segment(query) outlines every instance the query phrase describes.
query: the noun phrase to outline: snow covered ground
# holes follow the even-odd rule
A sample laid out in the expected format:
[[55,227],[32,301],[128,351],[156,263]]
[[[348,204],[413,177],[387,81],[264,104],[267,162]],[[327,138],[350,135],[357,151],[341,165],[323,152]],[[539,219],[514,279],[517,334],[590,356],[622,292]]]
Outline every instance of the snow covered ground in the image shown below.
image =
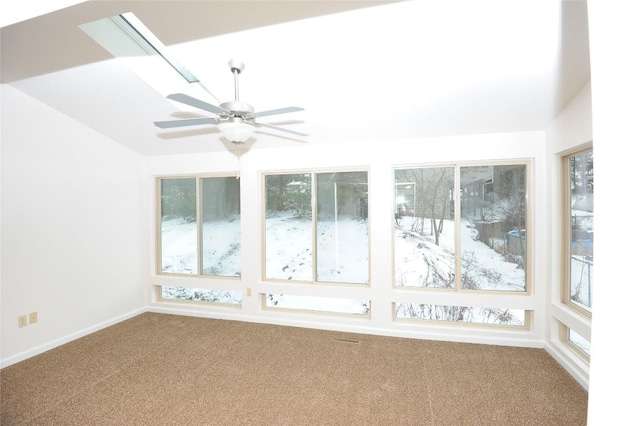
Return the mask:
[[[356,218],[346,218],[336,221],[319,221],[317,235],[319,249],[317,273],[319,282],[369,283],[368,262],[369,242],[367,221]],[[434,244],[432,237],[422,237],[408,230],[413,217],[404,217],[396,227],[396,274],[398,285],[413,286],[424,286],[426,276],[434,270],[441,276],[452,280],[454,276],[454,229],[452,221],[445,221],[439,246]],[[313,270],[311,246],[312,238],[312,222],[294,217],[292,213],[282,213],[267,218],[266,271],[268,279],[276,279],[311,282]],[[475,240],[475,230],[465,223],[460,234],[463,251],[473,251],[475,270],[466,272],[476,274],[482,290],[524,291],[524,270],[481,242]],[[240,275],[240,219],[232,219],[205,222],[203,226],[203,262],[205,273],[231,277]],[[162,268],[164,272],[192,274],[197,273],[196,250],[196,223],[171,218],[162,222]],[[396,308],[398,317],[413,318],[430,315],[421,319],[461,320],[467,322],[505,322],[518,325],[524,322],[524,312],[509,312],[467,307],[445,307],[408,304],[398,304]],[[366,315],[370,309],[368,301],[272,294],[267,296],[267,306],[274,307]],[[241,292],[183,288],[179,287],[164,287],[162,296],[169,299],[182,299],[237,304],[243,303]]]

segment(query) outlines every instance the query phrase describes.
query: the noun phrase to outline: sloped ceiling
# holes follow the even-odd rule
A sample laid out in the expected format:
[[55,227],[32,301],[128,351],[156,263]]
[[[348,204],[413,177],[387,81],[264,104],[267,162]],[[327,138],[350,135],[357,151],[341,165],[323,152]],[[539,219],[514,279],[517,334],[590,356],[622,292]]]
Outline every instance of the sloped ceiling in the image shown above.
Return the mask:
[[1,28],[1,83],[8,84],[145,156],[228,150],[229,145],[213,125],[162,131],[153,125],[153,121],[208,115],[171,102],[152,80],[155,76],[137,72],[121,58],[115,58],[78,27],[82,24],[131,11],[202,81],[198,87],[173,87],[190,91],[209,103],[234,99],[233,77],[226,63],[235,57],[247,65],[239,80],[241,99],[259,111],[292,105],[304,107],[303,111],[262,120],[309,134],[305,139],[264,129],[250,140],[251,149],[303,144],[337,144],[449,135],[536,130],[543,130],[556,113],[590,78],[586,1],[487,0],[483,1],[259,1],[90,1]]

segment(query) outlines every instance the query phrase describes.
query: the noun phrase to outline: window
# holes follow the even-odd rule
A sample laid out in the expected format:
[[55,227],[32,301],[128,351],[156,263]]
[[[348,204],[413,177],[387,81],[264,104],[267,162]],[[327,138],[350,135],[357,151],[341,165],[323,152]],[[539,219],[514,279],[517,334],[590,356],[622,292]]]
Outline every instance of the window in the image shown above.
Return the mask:
[[573,330],[567,327],[567,340],[570,344],[572,348],[576,350],[579,354],[588,358],[590,357],[590,353],[591,347],[590,341],[586,339],[581,335]]
[[307,311],[367,316],[370,311],[370,302],[359,299],[351,299],[328,297],[300,296],[296,295],[276,294],[266,294],[263,299],[265,308],[303,310]]
[[201,219],[202,251],[200,255],[203,275],[220,276],[241,276],[240,249],[241,223],[240,216],[240,180],[234,177],[201,178]]
[[363,171],[347,172],[274,174],[264,175],[265,219],[264,230],[265,255],[264,276],[266,280],[285,280],[311,282],[367,284],[369,280],[368,197],[368,173]]
[[524,327],[526,318],[524,309],[516,309],[478,308],[463,306],[452,306],[411,303],[399,303],[395,305],[395,317],[398,319],[415,319],[431,321],[439,321],[480,325],[494,325],[503,326]]
[[[345,171],[343,172],[271,174],[264,174],[264,279],[294,281],[301,283],[328,283],[367,284],[369,280],[368,171]],[[333,297],[324,297],[266,293],[262,295],[263,306],[268,309],[287,309],[303,311],[369,316],[370,302],[365,300]]]
[[526,291],[526,260],[527,190],[526,167],[523,163],[514,165],[497,165],[474,167],[460,167],[460,253],[461,268],[460,287],[466,290],[496,290],[521,292]]
[[[497,164],[499,165],[428,167],[395,170],[395,249],[394,254],[396,286],[420,287],[433,289],[526,292],[527,247],[527,164]],[[456,199],[460,200],[458,207]]]
[[160,250],[161,254],[160,271],[166,273],[197,274],[197,259],[198,231],[196,219],[197,215],[196,192],[196,178],[178,178],[174,179],[160,179],[160,207],[161,211],[160,234]]
[[566,240],[567,240],[565,257],[567,266],[565,292],[565,303],[590,316],[591,311],[593,291],[593,255],[594,233],[593,223],[594,215],[594,183],[593,150],[587,149],[564,157],[565,182],[567,195],[565,213]]
[[401,169],[395,171],[395,257],[396,285],[401,286],[451,289],[455,288],[455,232],[453,206],[455,168],[451,167],[431,167],[429,168]]
[[[176,274],[194,276],[227,277],[239,277],[241,273],[240,252],[240,180],[234,177],[179,177],[179,178],[158,178],[159,196],[159,228],[157,269],[159,274]],[[159,298],[163,300],[181,300],[230,304],[241,304],[242,295],[240,291],[191,288],[185,287],[163,286],[158,291]]]
[[[521,294],[527,291],[527,219],[528,211],[527,194],[528,170],[526,161],[501,164],[436,166],[395,169],[395,211],[394,258],[396,287],[408,287],[450,291],[462,291],[505,292]],[[526,328],[528,324],[529,311],[487,306],[462,306],[427,304],[415,302],[394,303],[394,317],[398,320],[416,320]]]
[[313,230],[311,182],[311,174],[303,174],[275,175],[267,175],[264,180],[265,198],[265,279],[276,279],[300,281],[311,281],[313,277],[313,260],[312,256],[313,240]]
[[159,179],[160,185],[160,272],[165,273],[231,277],[240,275],[240,181],[234,177],[212,177],[202,178],[189,177]]
[[159,293],[160,299],[169,300],[179,300],[197,302],[219,303],[233,305],[240,305],[242,302],[242,292],[238,290],[217,290],[183,287],[169,286],[162,286]]

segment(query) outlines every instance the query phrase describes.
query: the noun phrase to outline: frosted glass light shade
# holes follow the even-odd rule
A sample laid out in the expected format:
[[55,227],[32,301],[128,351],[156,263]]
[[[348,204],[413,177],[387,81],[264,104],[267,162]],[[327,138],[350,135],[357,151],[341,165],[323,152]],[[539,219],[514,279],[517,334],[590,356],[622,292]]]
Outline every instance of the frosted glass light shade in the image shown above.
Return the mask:
[[230,122],[226,123],[222,123],[218,124],[218,127],[223,134],[226,139],[232,142],[243,143],[251,137],[255,130],[254,126],[241,122]]

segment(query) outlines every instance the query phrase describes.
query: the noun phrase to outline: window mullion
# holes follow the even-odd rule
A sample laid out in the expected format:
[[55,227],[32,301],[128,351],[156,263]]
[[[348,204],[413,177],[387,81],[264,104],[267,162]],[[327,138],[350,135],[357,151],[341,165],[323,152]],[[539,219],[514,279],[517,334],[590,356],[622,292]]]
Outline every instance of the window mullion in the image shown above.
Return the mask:
[[312,282],[315,283],[317,282],[317,252],[318,254],[317,245],[317,226],[318,228],[317,219],[317,173],[311,173],[311,202],[312,224],[312,242],[311,247],[312,257]]
[[455,234],[454,241],[455,265],[455,291],[459,291],[461,288],[461,230],[461,194],[460,165],[454,165],[454,186],[453,190],[454,204],[454,230]]
[[203,235],[202,212],[202,207],[203,203],[201,202],[202,194],[202,178],[198,177],[196,180],[196,212],[197,234],[197,275],[203,275]]

